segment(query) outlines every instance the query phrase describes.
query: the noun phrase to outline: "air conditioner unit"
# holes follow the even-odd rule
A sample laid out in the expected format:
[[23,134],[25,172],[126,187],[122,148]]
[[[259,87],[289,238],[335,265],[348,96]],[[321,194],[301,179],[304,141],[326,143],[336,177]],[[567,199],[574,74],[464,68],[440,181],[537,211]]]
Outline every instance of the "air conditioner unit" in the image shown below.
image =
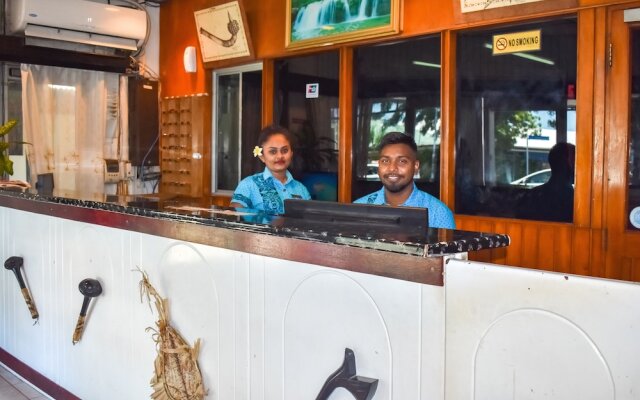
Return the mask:
[[47,39],[135,51],[145,38],[147,30],[147,22],[146,11],[85,0],[6,0],[7,33],[22,35],[27,37]]

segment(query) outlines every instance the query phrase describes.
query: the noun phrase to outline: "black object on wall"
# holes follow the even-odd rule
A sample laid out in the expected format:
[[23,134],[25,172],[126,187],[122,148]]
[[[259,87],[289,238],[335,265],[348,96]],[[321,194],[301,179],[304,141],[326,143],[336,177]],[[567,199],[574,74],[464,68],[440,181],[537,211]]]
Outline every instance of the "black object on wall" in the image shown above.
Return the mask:
[[356,400],[370,400],[374,397],[378,383],[378,379],[356,376],[356,368],[355,353],[350,348],[345,348],[345,353],[342,365],[328,377],[315,400],[327,400],[334,390],[341,387],[350,392]]
[[129,160],[133,166],[151,166],[159,165],[159,111],[158,82],[138,77],[130,77],[128,81],[128,92],[129,110],[128,114],[129,128]]

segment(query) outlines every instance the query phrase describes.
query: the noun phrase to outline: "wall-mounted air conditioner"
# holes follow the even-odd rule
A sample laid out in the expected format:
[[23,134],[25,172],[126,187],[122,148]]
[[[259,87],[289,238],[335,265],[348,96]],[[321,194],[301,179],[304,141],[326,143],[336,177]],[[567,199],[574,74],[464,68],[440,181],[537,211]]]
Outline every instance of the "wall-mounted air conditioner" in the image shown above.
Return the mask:
[[145,11],[137,9],[85,0],[6,0],[7,34],[22,35],[28,37],[46,39],[135,51],[145,38],[147,30],[147,19]]

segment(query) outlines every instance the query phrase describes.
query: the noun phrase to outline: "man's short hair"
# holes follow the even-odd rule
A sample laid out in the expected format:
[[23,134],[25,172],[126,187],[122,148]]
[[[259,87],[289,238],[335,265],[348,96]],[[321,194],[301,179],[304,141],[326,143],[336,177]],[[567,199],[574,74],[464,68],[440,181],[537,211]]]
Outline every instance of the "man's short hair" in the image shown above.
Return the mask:
[[410,147],[413,151],[415,156],[417,156],[418,149],[415,141],[412,136],[406,134],[401,132],[389,132],[383,137],[378,147],[378,151],[382,151],[385,146],[396,144],[404,144]]
[[573,173],[575,169],[575,145],[564,142],[558,142],[549,150],[548,159],[552,173],[569,172]]

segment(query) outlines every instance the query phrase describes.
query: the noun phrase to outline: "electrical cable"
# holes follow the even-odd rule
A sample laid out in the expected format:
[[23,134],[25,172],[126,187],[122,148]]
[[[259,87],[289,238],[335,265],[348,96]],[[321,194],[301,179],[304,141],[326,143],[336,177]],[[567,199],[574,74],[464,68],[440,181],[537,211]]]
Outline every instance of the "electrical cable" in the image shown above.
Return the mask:
[[147,9],[140,3],[136,2],[132,0],[116,0],[128,5],[132,6],[137,9],[145,12],[146,20],[147,24],[146,25],[146,32],[145,37],[139,47],[137,51],[132,54],[134,58],[144,54],[145,49],[150,36],[150,32],[151,20],[150,15]]

